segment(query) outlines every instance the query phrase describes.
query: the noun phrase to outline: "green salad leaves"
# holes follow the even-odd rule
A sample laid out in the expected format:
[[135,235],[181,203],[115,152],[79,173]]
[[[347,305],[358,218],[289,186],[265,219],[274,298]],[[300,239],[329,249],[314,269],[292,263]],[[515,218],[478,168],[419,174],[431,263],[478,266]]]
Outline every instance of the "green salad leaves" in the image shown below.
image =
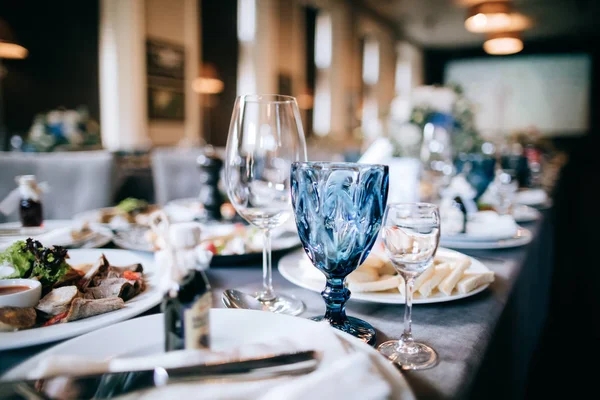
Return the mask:
[[115,207],[125,213],[130,213],[141,212],[145,211],[148,207],[148,203],[144,200],[129,197],[123,200]]
[[0,264],[7,264],[15,269],[15,273],[5,278],[22,278],[37,279],[41,282],[43,287],[51,286],[58,282],[67,272],[70,268],[66,261],[67,255],[67,250],[59,246],[46,248],[39,242],[30,238],[25,241],[18,241],[14,243],[4,251],[0,253]]

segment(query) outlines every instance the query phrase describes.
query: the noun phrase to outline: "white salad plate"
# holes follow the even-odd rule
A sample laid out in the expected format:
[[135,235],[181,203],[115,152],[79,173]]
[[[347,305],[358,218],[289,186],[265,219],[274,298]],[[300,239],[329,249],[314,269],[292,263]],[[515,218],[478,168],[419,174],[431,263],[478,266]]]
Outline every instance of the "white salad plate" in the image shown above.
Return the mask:
[[20,222],[12,222],[0,224],[0,250],[4,249],[17,240],[24,240],[30,237],[40,241],[43,245],[48,246],[58,245],[69,248],[98,248],[103,247],[110,243],[113,237],[112,231],[107,227],[101,224],[93,223],[89,224],[90,229],[95,233],[91,238],[80,241],[73,239],[70,234],[70,229],[76,229],[82,226],[80,222],[69,220],[45,220],[41,228],[22,228]]
[[[106,359],[121,357],[150,355],[164,352],[164,314],[157,314],[134,319],[100,329],[59,344],[33,357],[6,373],[1,379],[16,379],[24,377],[44,359],[52,355],[87,357],[91,359]],[[271,343],[284,338],[300,338],[310,333],[316,322],[307,319],[259,311],[235,309],[210,309],[211,351],[225,351],[249,345]],[[366,353],[382,378],[387,381],[391,389],[391,399],[403,400],[416,399],[402,374],[389,361],[383,357],[371,346],[345,333],[335,330],[338,337],[348,345],[349,350]]]
[[[278,270],[285,279],[298,286],[320,293],[325,288],[325,277],[318,274],[314,274],[314,271],[307,271],[308,268],[317,269],[308,263],[302,261],[308,259],[303,249],[301,249],[285,256],[279,261]],[[399,293],[381,292],[352,292],[350,300],[375,303],[394,304],[405,304],[405,296]],[[469,297],[481,292],[487,288],[490,284],[485,284],[468,293],[460,294],[455,291],[449,296],[436,292],[431,296],[424,298],[419,297],[419,293],[415,293],[412,304],[427,304],[451,301]],[[440,247],[435,255],[448,258],[469,257],[458,252]],[[486,272],[490,270],[481,262],[469,256],[471,261],[471,265],[468,270],[475,272]],[[315,279],[317,275],[320,279]]]
[[474,250],[483,249],[499,249],[517,247],[525,245],[531,242],[532,238],[532,233],[527,229],[519,227],[516,234],[511,237],[505,238],[474,236],[465,234],[447,235],[441,235],[440,240],[440,245],[446,247],[454,249],[470,249]]
[[[10,332],[0,332],[0,351],[36,345],[69,338],[102,328],[130,318],[140,314],[159,304],[162,298],[162,294],[158,289],[158,274],[153,261],[153,257],[128,251],[116,249],[76,249],[68,251],[70,265],[75,266],[79,264],[94,263],[103,253],[111,265],[124,266],[136,263],[141,263],[144,269],[144,275],[146,279],[146,290],[126,302],[124,308],[103,314],[75,321],[55,324],[55,325]],[[118,339],[105,341],[106,344],[115,345]],[[99,342],[93,345],[98,346]]]

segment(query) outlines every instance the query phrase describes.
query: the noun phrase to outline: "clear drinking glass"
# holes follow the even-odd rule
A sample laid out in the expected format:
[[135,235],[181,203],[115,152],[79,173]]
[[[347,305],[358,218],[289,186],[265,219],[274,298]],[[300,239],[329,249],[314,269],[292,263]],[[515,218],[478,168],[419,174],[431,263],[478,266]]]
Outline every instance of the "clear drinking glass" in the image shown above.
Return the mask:
[[306,161],[306,144],[298,107],[294,97],[279,95],[244,95],[237,98],[235,103],[227,142],[224,178],[229,199],[236,210],[244,219],[262,230],[264,239],[263,254],[263,290],[253,295],[262,305],[264,310],[280,313],[294,315],[300,314],[304,309],[304,304],[294,297],[275,292],[272,285],[271,242],[271,230],[283,224],[292,214],[290,194],[290,173],[291,163],[297,161]]
[[414,281],[422,273],[433,265],[433,260],[438,247],[440,234],[440,218],[437,206],[427,203],[397,203],[387,205],[383,221],[382,236],[385,249],[397,272],[405,279],[405,297],[404,331],[399,340],[388,341],[380,345],[378,350],[392,361],[400,365],[402,369],[409,370],[431,368],[437,363],[437,355],[434,349],[422,343],[414,342],[411,329],[412,317],[412,302]]

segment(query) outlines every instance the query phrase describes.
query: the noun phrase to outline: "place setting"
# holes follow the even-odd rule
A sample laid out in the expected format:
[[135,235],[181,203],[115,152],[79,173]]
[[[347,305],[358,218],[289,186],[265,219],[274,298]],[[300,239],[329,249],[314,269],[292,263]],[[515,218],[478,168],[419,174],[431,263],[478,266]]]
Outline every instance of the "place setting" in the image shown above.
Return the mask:
[[530,230],[519,225],[518,222],[524,223],[534,221],[539,218],[539,211],[515,203],[515,195],[518,189],[518,185],[510,175],[498,167],[495,173],[495,178],[491,181],[482,194],[478,194],[476,189],[470,184],[465,174],[461,173],[453,177],[447,187],[441,189],[439,204],[440,212],[444,227],[441,234],[440,245],[455,249],[497,249],[517,247],[528,244],[532,239],[532,234]]

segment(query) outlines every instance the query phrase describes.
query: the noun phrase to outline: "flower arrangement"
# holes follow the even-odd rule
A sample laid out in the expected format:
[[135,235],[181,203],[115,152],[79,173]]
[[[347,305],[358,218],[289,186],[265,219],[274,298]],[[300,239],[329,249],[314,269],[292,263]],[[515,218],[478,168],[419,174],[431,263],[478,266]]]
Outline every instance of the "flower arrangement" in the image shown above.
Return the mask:
[[[415,131],[420,133],[419,139],[421,139],[423,130],[426,124],[435,118],[439,120],[441,116],[451,127],[452,146],[454,154],[480,152],[484,141],[475,128],[474,119],[474,106],[464,95],[462,88],[458,85],[450,84],[443,86],[423,86],[416,88],[413,92],[411,101],[412,105],[407,124],[402,125],[402,128],[390,134],[390,138],[394,144],[396,156],[402,156],[415,151],[406,149],[407,144],[411,147],[415,147]],[[410,133],[408,142],[404,136]],[[408,125],[414,126],[409,129]]]
[[35,117],[32,125],[20,149],[27,152],[47,152],[58,151],[95,149],[100,148],[100,131],[98,122],[90,117],[86,107],[80,107],[75,110],[69,109],[59,109],[50,111],[44,114],[39,114]]

